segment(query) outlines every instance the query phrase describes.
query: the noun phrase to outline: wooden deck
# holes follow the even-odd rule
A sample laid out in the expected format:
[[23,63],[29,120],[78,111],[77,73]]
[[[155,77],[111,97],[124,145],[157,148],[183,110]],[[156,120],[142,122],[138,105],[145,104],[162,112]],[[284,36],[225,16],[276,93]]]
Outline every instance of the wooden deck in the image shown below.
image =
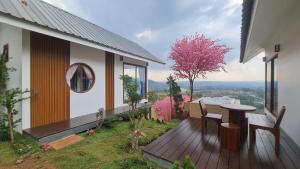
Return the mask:
[[[90,114],[78,117],[72,118],[71,119],[55,123],[41,126],[27,129],[23,130],[23,134],[28,137],[38,142],[39,143],[47,143],[70,135],[75,134],[86,131],[86,130],[97,127],[96,126],[96,113],[91,113],[93,114]],[[113,116],[120,113],[125,112],[129,110],[128,106],[123,106],[107,111],[104,112],[104,118],[112,117]],[[140,107],[149,107],[150,105],[151,104],[144,105],[146,104],[141,104],[137,106]]]
[[[199,169],[268,169],[300,169],[300,150],[292,140],[283,132],[281,132],[281,154],[279,158],[276,157],[274,147],[274,137],[266,131],[258,130],[256,144],[250,146],[248,140],[243,144],[239,152],[230,152],[220,148],[220,141],[217,136],[217,129],[215,124],[209,123],[208,126],[208,132],[203,136],[200,131],[201,122],[200,119],[190,118],[180,123],[179,125],[166,133],[144,148],[143,151],[145,155],[152,160],[164,165],[169,166],[176,160],[182,161],[185,155],[189,155],[197,167]],[[270,123],[266,116],[254,114],[248,114],[249,122],[253,121],[266,123]]]

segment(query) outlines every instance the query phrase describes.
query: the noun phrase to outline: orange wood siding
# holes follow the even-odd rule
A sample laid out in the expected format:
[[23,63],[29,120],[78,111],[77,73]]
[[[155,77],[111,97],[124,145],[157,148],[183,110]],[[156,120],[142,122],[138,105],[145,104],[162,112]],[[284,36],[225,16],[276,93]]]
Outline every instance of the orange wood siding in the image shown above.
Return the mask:
[[32,32],[31,33],[31,89],[32,93],[31,102],[31,127],[35,127],[60,121],[66,120],[70,118],[70,90],[65,80],[66,72],[70,64],[70,43],[66,41],[55,38]]
[[105,67],[106,73],[105,77],[106,83],[105,82],[106,86],[106,110],[109,110],[114,109],[114,54],[112,53],[106,52],[106,59],[105,57],[106,62]]

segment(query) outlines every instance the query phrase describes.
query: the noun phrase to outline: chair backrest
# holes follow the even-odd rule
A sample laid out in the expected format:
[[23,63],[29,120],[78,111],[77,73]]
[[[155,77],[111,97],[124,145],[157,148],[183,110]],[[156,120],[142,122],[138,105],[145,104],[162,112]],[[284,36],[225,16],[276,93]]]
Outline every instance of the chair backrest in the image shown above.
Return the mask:
[[274,128],[279,128],[280,126],[280,124],[286,111],[286,107],[284,106],[283,106],[280,111],[278,117],[276,119],[275,123]]
[[206,105],[200,100],[199,99],[199,104],[202,116],[206,116],[208,112],[207,113]]

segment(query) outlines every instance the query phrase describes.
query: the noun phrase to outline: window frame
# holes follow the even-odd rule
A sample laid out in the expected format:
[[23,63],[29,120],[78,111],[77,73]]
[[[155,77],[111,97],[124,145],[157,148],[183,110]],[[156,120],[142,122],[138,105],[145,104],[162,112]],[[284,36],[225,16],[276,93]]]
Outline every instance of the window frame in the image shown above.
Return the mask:
[[2,57],[5,57],[3,58],[5,62],[8,62],[9,60],[9,44],[5,44],[3,47]]
[[[123,77],[125,74],[124,69],[125,71],[125,65],[135,66],[135,76],[138,76],[136,75],[137,73],[137,68],[140,67],[145,68],[145,83],[146,81],[145,86],[145,97],[144,95],[143,99],[147,99],[148,83],[148,74],[147,76],[148,71],[147,66],[135,64],[126,62],[123,62]],[[125,96],[124,85],[122,85],[123,89],[123,104],[125,104],[129,102],[125,100]]]
[[[275,92],[277,92],[277,96],[278,94],[278,89],[277,87],[277,91],[275,91],[275,87],[274,82],[275,84],[274,73],[276,71],[278,71],[278,55],[277,54],[267,60],[265,63],[265,107],[273,116],[277,117],[277,113],[279,112],[274,112],[274,108],[275,98],[274,96]],[[270,89],[271,94],[269,102],[270,102],[269,106],[268,108],[267,101],[268,100],[267,97],[268,89],[267,85],[268,81],[268,73],[272,73],[270,74],[271,78],[271,85],[269,91]],[[271,72],[268,72],[268,64],[271,64]],[[277,69],[275,70],[274,71],[275,66],[274,61],[275,63],[275,59],[277,62]],[[277,76],[277,80],[278,82],[278,78]],[[277,102],[278,104],[278,99]]]
[[[68,68],[66,72],[67,75],[68,70],[73,66],[78,65],[82,65],[87,67],[91,72],[94,79],[93,78],[92,84],[91,84],[89,89],[85,91],[74,91],[71,86],[71,81],[69,86],[67,80],[66,81],[66,82],[68,86],[72,92],[81,94],[82,93],[86,93],[88,92],[93,88],[96,81],[96,77],[93,69],[88,64],[80,62],[76,62],[76,63],[71,64]],[[81,70],[81,76],[82,78],[82,74],[83,74]]]

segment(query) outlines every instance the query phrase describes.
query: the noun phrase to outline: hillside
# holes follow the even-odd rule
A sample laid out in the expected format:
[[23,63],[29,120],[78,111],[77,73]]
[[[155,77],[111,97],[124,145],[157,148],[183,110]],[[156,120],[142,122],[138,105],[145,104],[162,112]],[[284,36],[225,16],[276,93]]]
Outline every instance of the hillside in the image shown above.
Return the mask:
[[[194,89],[195,91],[203,89],[253,89],[264,88],[265,83],[261,81],[242,82],[230,81],[225,82],[221,81],[195,81],[194,85]],[[168,87],[166,84],[166,82],[159,82],[151,80],[149,80],[148,83],[149,87],[149,91],[164,91],[168,89]],[[179,86],[184,89],[189,89],[189,82],[187,81],[181,81],[177,83],[179,84]]]

